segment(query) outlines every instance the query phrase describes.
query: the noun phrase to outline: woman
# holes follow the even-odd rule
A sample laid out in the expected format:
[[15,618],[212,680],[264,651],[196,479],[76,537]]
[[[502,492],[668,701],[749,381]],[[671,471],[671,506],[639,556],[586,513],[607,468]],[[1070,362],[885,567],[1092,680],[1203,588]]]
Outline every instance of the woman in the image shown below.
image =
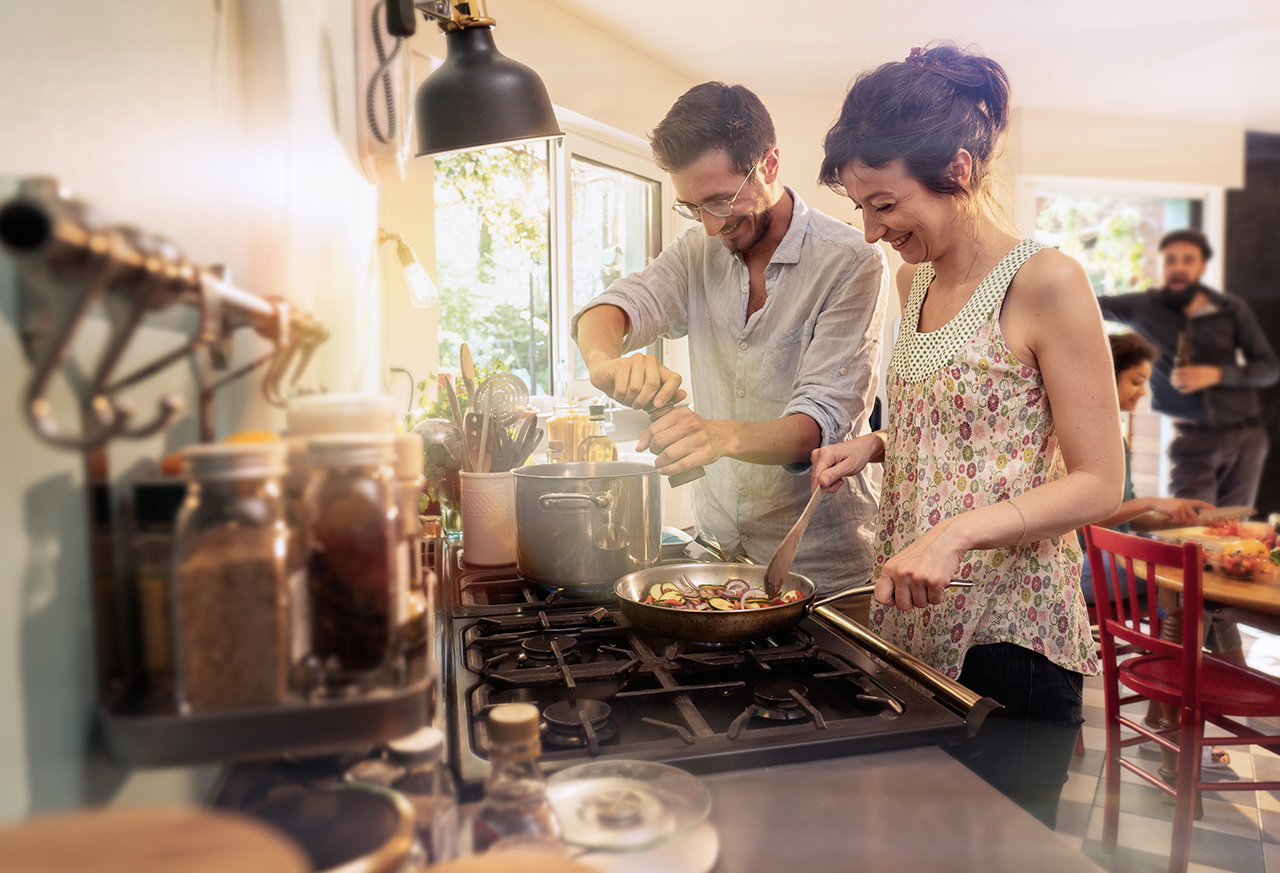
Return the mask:
[[[1127,532],[1131,530],[1149,531],[1196,523],[1199,508],[1213,509],[1213,505],[1200,500],[1169,497],[1135,497],[1130,472],[1130,455],[1127,443],[1124,448],[1124,488],[1121,507],[1111,516],[1095,524]],[[1138,334],[1127,333],[1109,336],[1120,411],[1132,413],[1146,393],[1152,370],[1152,361],[1156,354],[1155,349]],[[1089,565],[1086,560],[1082,572],[1082,588],[1087,605],[1094,605],[1094,593]],[[1080,547],[1084,549],[1082,533],[1079,537]]]
[[[872,629],[974,690],[1004,704],[1007,717],[986,749],[967,764],[1052,828],[1081,718],[1082,674],[1097,672],[1096,652],[1079,586],[1081,559],[1073,530],[1114,513],[1120,502],[1123,465],[1118,408],[1106,339],[1092,288],[1077,261],[1012,234],[998,221],[988,186],[989,168],[1009,122],[1009,82],[999,63],[948,44],[936,44],[858,77],[826,139],[820,181],[846,194],[863,214],[867,240],[888,242],[906,261],[896,278],[904,314],[888,372],[887,430],[820,449],[813,454],[813,484],[835,490],[843,478],[878,460],[884,463]],[[972,590],[945,590],[953,578],[973,580]]]

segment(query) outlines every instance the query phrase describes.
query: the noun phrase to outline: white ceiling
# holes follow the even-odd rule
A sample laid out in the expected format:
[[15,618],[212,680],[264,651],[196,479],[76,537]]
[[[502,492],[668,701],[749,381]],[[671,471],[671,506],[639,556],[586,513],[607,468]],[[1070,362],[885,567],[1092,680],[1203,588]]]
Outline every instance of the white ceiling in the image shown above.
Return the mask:
[[1280,0],[953,0],[917,0],[874,4],[857,0],[545,0],[695,80],[718,79],[742,84],[768,95],[842,97],[851,79],[866,68],[905,57],[911,47],[942,38],[973,45],[1000,62],[1011,77],[1014,106],[1240,124],[1249,130],[1280,132]]

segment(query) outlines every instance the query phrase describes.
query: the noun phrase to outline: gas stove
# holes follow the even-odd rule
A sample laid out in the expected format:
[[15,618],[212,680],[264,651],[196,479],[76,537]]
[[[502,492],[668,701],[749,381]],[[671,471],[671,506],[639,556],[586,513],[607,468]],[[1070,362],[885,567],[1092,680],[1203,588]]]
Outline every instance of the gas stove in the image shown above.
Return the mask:
[[441,692],[451,736],[451,756],[465,793],[476,791],[489,773],[486,712],[495,704],[531,702],[543,713],[541,766],[548,773],[596,759],[627,758],[674,764],[696,774],[960,740],[968,733],[965,717],[824,619],[810,615],[789,631],[768,638],[724,646],[681,643],[651,636],[631,625],[611,589],[588,592],[559,590],[525,583],[514,568],[469,568],[452,547],[441,555],[442,610],[447,628]]

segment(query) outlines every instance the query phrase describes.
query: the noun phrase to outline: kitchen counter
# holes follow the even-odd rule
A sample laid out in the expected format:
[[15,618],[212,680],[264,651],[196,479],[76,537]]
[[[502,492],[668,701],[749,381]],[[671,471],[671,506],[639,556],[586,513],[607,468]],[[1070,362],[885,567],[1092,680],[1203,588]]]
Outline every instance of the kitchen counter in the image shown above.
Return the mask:
[[719,833],[721,855],[713,873],[864,870],[876,873],[944,870],[948,873],[1095,871],[1102,869],[938,747],[924,747],[700,776],[713,795],[711,818]]

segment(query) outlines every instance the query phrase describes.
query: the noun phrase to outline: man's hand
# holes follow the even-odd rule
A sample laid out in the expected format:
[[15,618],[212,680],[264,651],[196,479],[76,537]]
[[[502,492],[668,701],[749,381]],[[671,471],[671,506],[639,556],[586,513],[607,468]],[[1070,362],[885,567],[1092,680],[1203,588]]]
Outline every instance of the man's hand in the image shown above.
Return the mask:
[[604,352],[592,352],[587,361],[592,384],[618,402],[632,408],[655,408],[684,399],[686,392],[679,388],[682,378],[679,374],[660,364],[654,355],[639,353],[620,358],[609,358]]
[[719,432],[717,422],[700,417],[687,407],[673,410],[652,423],[648,429],[640,434],[635,451],[648,451],[658,456],[654,461],[662,475],[674,475],[697,467],[710,465],[725,455],[724,449],[729,442],[728,435]]
[[1220,367],[1204,365],[1192,365],[1173,369],[1170,376],[1171,383],[1175,389],[1184,394],[1194,393],[1219,384],[1222,379],[1222,371]]

